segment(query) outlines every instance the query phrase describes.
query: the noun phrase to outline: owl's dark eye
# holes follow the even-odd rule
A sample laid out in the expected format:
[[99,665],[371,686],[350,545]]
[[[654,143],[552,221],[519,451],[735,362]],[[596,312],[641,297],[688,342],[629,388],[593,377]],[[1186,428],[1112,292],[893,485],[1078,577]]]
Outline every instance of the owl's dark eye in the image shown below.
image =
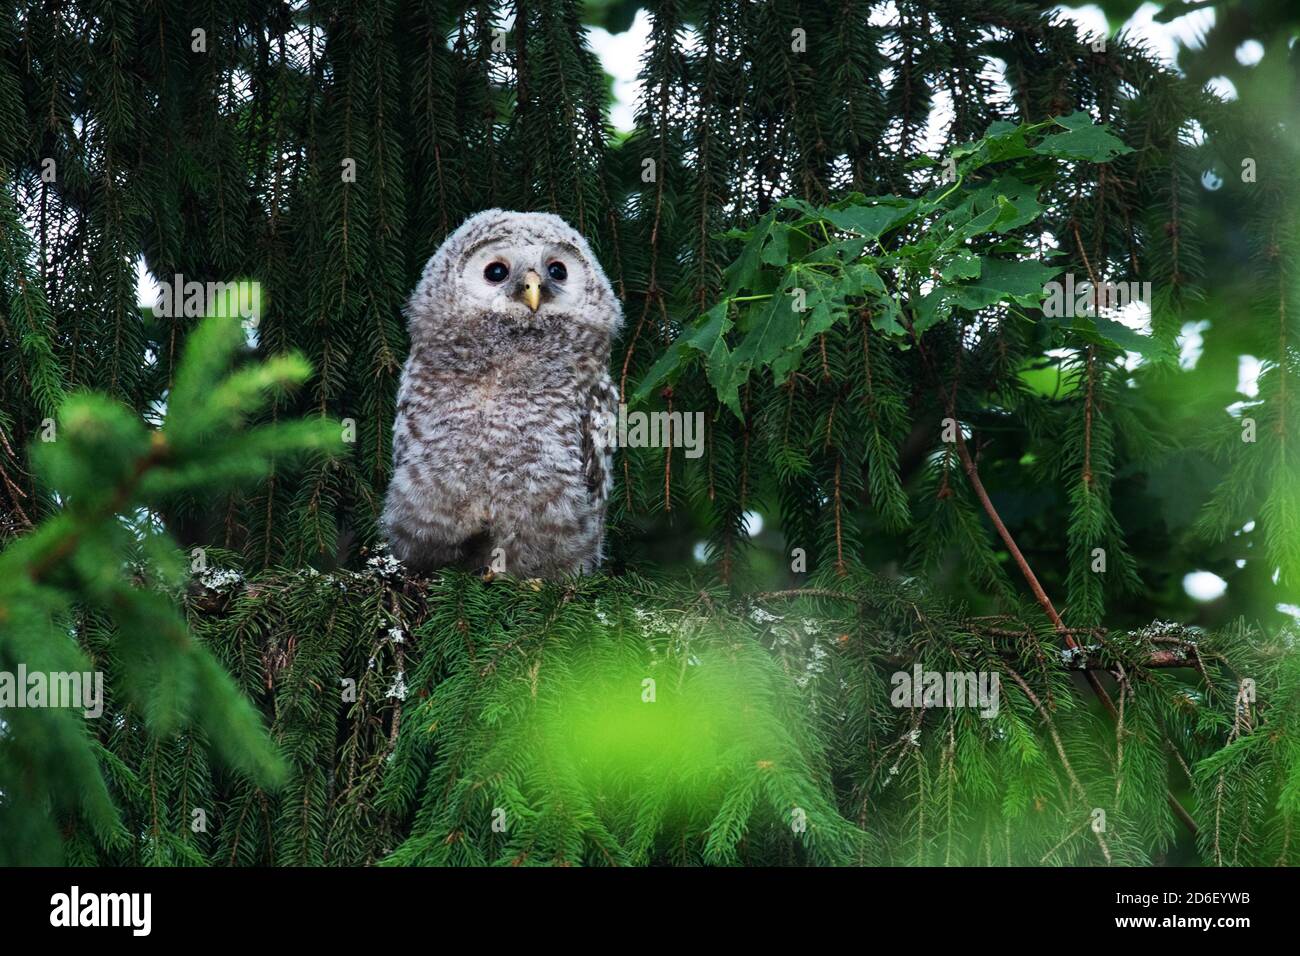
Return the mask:
[[504,281],[509,274],[509,268],[505,263],[498,261],[494,261],[485,266],[484,275],[487,280],[494,283],[498,283]]
[[562,281],[567,278],[567,270],[564,264],[558,260],[551,262],[548,266],[548,273],[553,280]]

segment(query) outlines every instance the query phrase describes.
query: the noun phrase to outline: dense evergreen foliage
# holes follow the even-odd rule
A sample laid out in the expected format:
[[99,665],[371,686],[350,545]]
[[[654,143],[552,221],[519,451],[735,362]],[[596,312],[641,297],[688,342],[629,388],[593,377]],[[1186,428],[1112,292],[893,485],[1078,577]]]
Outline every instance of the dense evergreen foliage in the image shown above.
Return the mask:
[[[0,862],[282,864],[439,863],[1295,863],[1300,792],[1300,679],[1294,618],[1300,581],[1300,365],[1296,226],[1300,50],[1274,4],[1232,4],[1184,76],[1124,36],[1096,37],[1019,0],[654,3],[633,132],[609,128],[607,79],[587,44],[583,17],[626,17],[629,4],[332,2],[188,4],[111,1],[0,9],[0,672],[101,670],[108,687],[103,716],[0,703]],[[704,454],[640,446],[619,452],[608,573],[548,585],[451,573],[413,580],[383,553],[376,522],[387,478],[396,380],[407,347],[400,308],[428,254],[466,215],[490,206],[557,211],[591,239],[629,318],[612,373],[633,410],[704,414]],[[159,281],[259,282],[258,321],[174,316],[136,305],[139,258]],[[1115,314],[1063,316],[1044,303],[1044,283],[1151,283],[1149,329]],[[998,713],[896,700],[891,676],[912,671],[998,675]],[[1224,101],[1202,85],[1244,38],[1265,44],[1257,65],[1230,68],[1238,98]],[[1181,586],[1197,570],[1223,577],[1227,593],[1200,605]],[[1261,362],[1257,391],[1237,392],[1243,356]]]

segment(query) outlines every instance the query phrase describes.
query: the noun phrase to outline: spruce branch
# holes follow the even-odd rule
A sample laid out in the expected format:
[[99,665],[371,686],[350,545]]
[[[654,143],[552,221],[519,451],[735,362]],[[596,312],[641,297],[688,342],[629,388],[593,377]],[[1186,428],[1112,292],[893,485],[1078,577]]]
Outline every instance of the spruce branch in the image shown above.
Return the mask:
[[[1065,625],[1002,520],[983,485],[976,465],[958,428],[956,439],[959,456],[976,495],[990,520],[1012,556],[1038,602],[1057,631],[1061,633],[1070,649],[1079,651],[1079,645]],[[1084,670],[1085,679],[1113,719],[1118,720],[1118,710],[1093,670]],[[1166,799],[1174,813],[1194,836],[1198,831],[1196,822],[1173,793],[1166,790]]]

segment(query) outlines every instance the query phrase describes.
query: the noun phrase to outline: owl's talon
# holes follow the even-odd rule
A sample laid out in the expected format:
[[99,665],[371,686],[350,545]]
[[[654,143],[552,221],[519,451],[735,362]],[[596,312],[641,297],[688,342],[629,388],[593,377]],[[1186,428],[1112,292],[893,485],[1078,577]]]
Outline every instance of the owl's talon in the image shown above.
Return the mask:
[[525,580],[523,583],[533,590],[540,592],[543,586],[543,581],[539,578],[531,578]]

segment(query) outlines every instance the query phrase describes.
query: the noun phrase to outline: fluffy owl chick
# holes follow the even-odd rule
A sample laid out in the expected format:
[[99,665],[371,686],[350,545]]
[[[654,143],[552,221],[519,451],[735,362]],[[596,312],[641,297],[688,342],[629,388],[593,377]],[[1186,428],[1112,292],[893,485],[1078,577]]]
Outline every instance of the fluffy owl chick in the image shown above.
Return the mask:
[[399,388],[393,443],[394,469],[385,504],[384,523],[392,552],[411,569],[423,571],[450,564],[501,569],[514,576],[550,578],[594,569],[601,560],[605,508],[612,478],[613,430],[618,398],[607,371],[612,338],[622,323],[621,309],[608,280],[583,237],[557,215],[489,209],[466,220],[432,256],[406,308],[412,345]]

